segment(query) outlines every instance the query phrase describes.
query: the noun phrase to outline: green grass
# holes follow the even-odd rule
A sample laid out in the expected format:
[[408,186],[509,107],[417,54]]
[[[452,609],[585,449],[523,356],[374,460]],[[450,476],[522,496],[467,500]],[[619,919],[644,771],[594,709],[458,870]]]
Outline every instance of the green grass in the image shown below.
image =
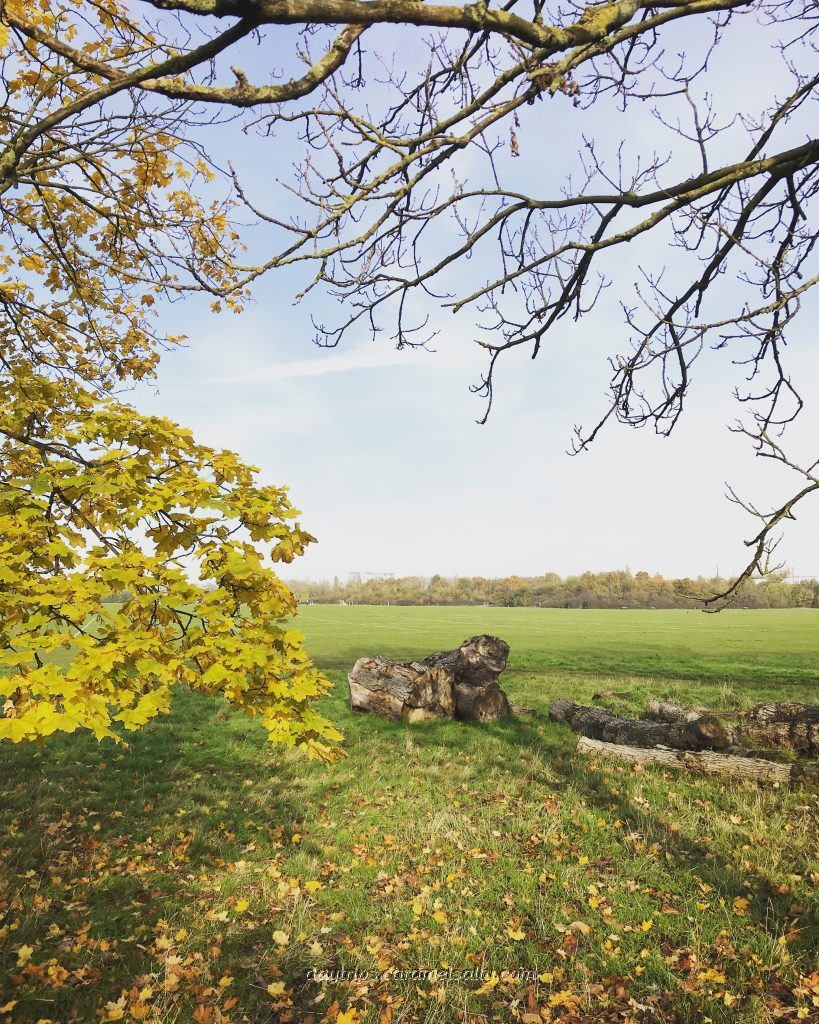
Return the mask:
[[[815,1019],[819,1011],[816,793],[737,785],[576,758],[572,733],[547,721],[548,702],[559,693],[585,702],[598,689],[628,690],[625,710],[639,712],[650,695],[731,708],[769,698],[817,701],[818,612],[611,612],[481,608],[310,607],[301,609],[300,622],[315,658],[338,685],[322,709],[346,730],[348,758],[328,768],[272,749],[257,724],[202,698],[180,692],[173,713],[132,737],[127,751],[80,736],[58,738],[44,747],[4,748],[0,757],[0,1004],[0,1021],[271,1021],[516,1021],[762,1021]],[[513,701],[534,707],[538,714],[491,724],[429,723],[412,727],[348,712],[345,672],[365,652],[413,659],[484,630],[505,637],[513,649],[504,684]],[[358,970],[358,980],[320,982],[310,970]],[[390,970],[440,969],[438,979],[402,979]],[[487,984],[457,974],[498,974]]]
[[792,691],[802,693],[819,684],[819,612],[810,608],[781,611],[732,611],[713,616],[697,611],[611,611],[481,607],[417,608],[357,606],[347,607],[313,605],[300,608],[299,622],[310,641],[310,651],[323,667],[347,671],[357,657],[377,649],[395,658],[417,658],[420,651],[457,645],[468,635],[484,632],[503,637],[511,646],[510,671],[535,671],[542,679],[554,672],[572,672],[601,677],[629,675],[705,684],[704,695],[715,683],[739,686],[751,701]]

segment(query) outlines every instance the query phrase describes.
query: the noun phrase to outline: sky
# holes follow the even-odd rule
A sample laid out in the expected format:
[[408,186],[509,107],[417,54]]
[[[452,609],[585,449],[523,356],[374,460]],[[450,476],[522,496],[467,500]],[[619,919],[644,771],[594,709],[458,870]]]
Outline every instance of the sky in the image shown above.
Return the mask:
[[[299,281],[293,274],[273,274],[257,285],[252,305],[240,315],[210,313],[209,304],[194,298],[163,310],[163,327],[188,335],[188,347],[164,355],[155,386],[140,386],[134,399],[141,410],[171,417],[193,429],[200,441],[236,451],[260,469],[263,481],[288,485],[304,525],[319,541],[283,573],[290,579],[346,579],[351,572],[457,576],[562,575],[627,567],[673,577],[736,573],[745,563],[744,540],[755,532],[751,518],[724,498],[726,480],[742,495],[765,506],[790,495],[795,482],[779,468],[754,457],[746,441],[726,429],[738,412],[730,394],[738,376],[726,352],[707,352],[696,366],[687,410],[670,439],[612,424],[580,457],[567,455],[574,424],[590,425],[605,408],[609,355],[626,345],[616,303],[633,285],[614,265],[612,300],[581,321],[560,326],[536,361],[514,351],[500,364],[495,404],[487,425],[477,425],[484,405],[468,388],[480,378],[484,356],[476,346],[474,315],[439,313],[434,351],[397,351],[385,336],[372,340],[363,329],[332,350],[314,345],[310,316],[325,318],[335,311],[332,300],[317,295],[294,307]],[[592,130],[601,145],[613,147],[626,127],[630,142],[648,147],[656,129],[646,109],[611,127],[611,111],[582,116],[563,103],[537,105],[521,133],[523,154],[513,169],[523,187],[543,189],[546,153],[573,153],[579,133]],[[293,143],[235,135],[225,128],[207,140],[210,151],[229,152],[243,181],[269,212],[280,213],[293,201],[274,178],[286,175]],[[795,575],[819,575],[819,502],[813,501],[787,529],[779,554]],[[791,336],[790,371],[801,384],[819,379],[814,303]],[[760,75],[742,81],[742,71],[721,79],[728,109],[760,89]],[[801,456],[819,434],[819,409],[808,408],[792,441]],[[747,53],[750,37],[740,33],[732,44],[734,56]],[[666,258],[656,242],[640,256],[650,263]],[[556,186],[565,172],[562,160],[547,173]],[[250,71],[265,68],[264,52],[251,55]],[[489,265],[479,259],[469,272],[479,278]]]

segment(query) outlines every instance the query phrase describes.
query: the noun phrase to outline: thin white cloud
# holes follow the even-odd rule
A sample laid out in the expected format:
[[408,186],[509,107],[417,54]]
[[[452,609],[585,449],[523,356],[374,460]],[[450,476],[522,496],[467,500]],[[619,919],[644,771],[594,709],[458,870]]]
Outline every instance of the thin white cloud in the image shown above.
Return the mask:
[[253,371],[222,379],[222,383],[231,384],[257,383],[323,376],[331,374],[370,369],[406,368],[415,366],[438,367],[443,364],[449,367],[463,362],[463,353],[443,352],[420,349],[398,349],[373,346],[372,350],[361,348],[349,350],[325,350],[311,358],[290,360],[259,367]]

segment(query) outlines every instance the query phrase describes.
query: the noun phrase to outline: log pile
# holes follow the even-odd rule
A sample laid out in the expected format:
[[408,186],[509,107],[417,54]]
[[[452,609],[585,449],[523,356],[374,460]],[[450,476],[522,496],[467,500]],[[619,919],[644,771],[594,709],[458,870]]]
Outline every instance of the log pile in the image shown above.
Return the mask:
[[356,711],[370,712],[407,722],[415,722],[433,718],[454,718],[477,721],[495,720],[511,713],[511,706],[505,693],[498,684],[498,678],[505,668],[510,647],[500,638],[482,635],[465,640],[457,649],[432,653],[423,662],[399,663],[383,656],[363,657],[357,661],[348,676],[351,708]]
[[549,713],[552,720],[567,724],[575,731],[587,737],[607,742],[642,747],[664,746],[683,750],[724,749],[732,744],[731,733],[713,716],[697,716],[693,720],[659,721],[647,721],[622,718],[602,708],[583,706],[562,698],[554,701],[550,706]]
[[[813,757],[819,756],[819,707],[792,702],[766,702],[758,704],[749,711],[736,713],[739,720],[733,730],[734,742],[745,747],[787,749],[802,755]],[[710,714],[704,708],[686,709],[673,702],[650,701],[648,716],[658,721],[667,722],[681,721],[692,722]]]
[[704,708],[687,709],[673,702],[650,702],[646,719],[626,719],[600,707],[588,707],[560,698],[549,707],[552,720],[566,724],[581,735],[576,750],[583,754],[597,754],[635,764],[653,763],[673,769],[781,784],[819,784],[819,764],[802,762],[782,763],[766,748],[787,749],[799,755],[816,756],[819,751],[819,707],[784,702],[760,704],[748,712],[739,712],[737,725],[729,726]]

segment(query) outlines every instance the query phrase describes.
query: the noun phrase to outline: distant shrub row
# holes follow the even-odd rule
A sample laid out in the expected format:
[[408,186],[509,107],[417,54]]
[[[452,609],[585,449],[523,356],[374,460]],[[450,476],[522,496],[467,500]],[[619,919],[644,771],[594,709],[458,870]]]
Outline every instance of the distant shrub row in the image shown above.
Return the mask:
[[[553,573],[535,577],[514,576],[495,579],[476,577],[420,577],[380,578],[344,583],[289,581],[290,585],[300,602],[418,605],[483,605],[529,607],[660,609],[694,607],[698,601],[726,588],[726,579],[667,579],[660,575],[619,570],[610,572],[590,573],[563,578]],[[783,608],[796,607],[819,608],[819,580],[790,581],[782,574],[775,574],[760,581],[745,584],[733,605],[739,608]]]

